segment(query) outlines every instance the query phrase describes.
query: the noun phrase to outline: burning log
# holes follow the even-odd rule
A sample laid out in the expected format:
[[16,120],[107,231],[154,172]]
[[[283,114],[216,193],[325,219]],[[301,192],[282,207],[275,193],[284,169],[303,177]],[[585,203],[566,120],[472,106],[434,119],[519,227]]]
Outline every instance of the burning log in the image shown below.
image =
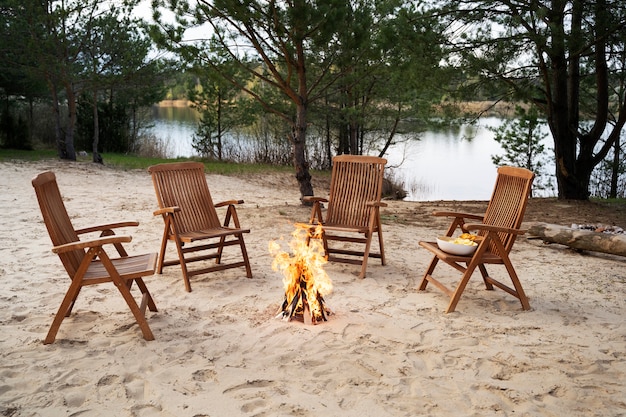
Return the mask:
[[[550,224],[540,223],[532,226],[528,229],[528,235],[535,236],[540,238],[545,242],[562,244],[578,250],[583,250],[599,252],[622,256],[626,256],[626,234],[614,233],[604,233],[600,231],[569,228],[565,226]],[[607,228],[602,228],[603,232]]]
[[269,243],[269,249],[274,258],[272,265],[273,270],[282,272],[285,291],[285,298],[277,317],[282,317],[286,322],[296,318],[308,324],[315,324],[323,321],[327,321],[327,317],[331,312],[325,305],[324,297],[332,291],[332,284],[330,279],[323,268],[327,261],[324,249],[319,239],[310,239],[321,232],[321,227],[316,230],[312,237],[310,229],[307,225],[296,225],[296,229],[292,234],[293,239],[290,243],[292,254],[282,251],[279,244],[273,241]]

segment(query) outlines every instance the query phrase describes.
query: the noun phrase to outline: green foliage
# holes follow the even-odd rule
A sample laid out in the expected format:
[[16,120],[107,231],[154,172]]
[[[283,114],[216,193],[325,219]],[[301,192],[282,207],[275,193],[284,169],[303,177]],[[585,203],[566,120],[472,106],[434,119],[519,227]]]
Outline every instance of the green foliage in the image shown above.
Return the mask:
[[[134,148],[134,144],[131,143],[130,128],[131,123],[129,105],[121,101],[99,102],[97,105],[98,109],[99,129],[99,135],[98,152],[129,152]],[[93,102],[86,97],[79,102],[79,115],[77,127],[76,149],[91,152],[93,143],[94,127]]]
[[590,191],[591,195],[595,197],[606,198],[626,198],[626,160],[624,152],[616,158],[614,153],[620,151],[618,146],[609,154],[607,159],[603,160],[596,168],[592,176]]
[[528,169],[535,173],[535,179],[533,183],[533,190],[552,190],[553,188],[549,181],[549,175],[545,170],[547,156],[542,141],[547,136],[541,132],[547,123],[539,120],[538,110],[532,105],[528,110],[518,105],[515,110],[516,118],[504,122],[499,128],[490,128],[495,134],[494,138],[501,146],[504,151],[504,155],[492,155],[492,161],[496,166],[509,165]]
[[211,67],[195,66],[191,72],[196,75],[188,89],[187,95],[194,108],[198,110],[201,116],[192,144],[193,148],[203,157],[220,160],[224,158],[224,141],[227,135],[237,129],[241,129],[252,124],[258,113],[249,96],[243,96],[237,85],[245,85],[249,78],[249,74],[241,69],[234,60],[223,54],[218,54],[211,59],[215,61]]
[[32,150],[32,145],[30,141],[29,132],[26,122],[22,116],[18,115],[16,119],[9,106],[6,106],[0,114],[0,147],[13,149],[26,150]]
[[[0,42],[4,58],[0,65],[0,87],[10,97],[45,98],[52,105],[46,107],[55,115],[53,133],[61,157],[75,160],[75,138],[78,133],[78,147],[85,149],[100,148],[99,135],[101,130],[117,143],[109,148],[128,150],[137,133],[135,124],[128,121],[139,106],[150,105],[164,96],[164,72],[169,68],[164,60],[148,58],[153,44],[145,32],[143,23],[131,17],[136,0],[105,4],[97,0],[38,1],[5,0],[0,18]],[[129,112],[120,119],[120,113],[103,121],[97,130],[93,128],[93,112],[84,106],[79,115],[78,108],[79,100],[103,111],[103,103],[109,104],[109,114],[122,108]],[[125,123],[126,132],[120,133],[119,129]],[[119,140],[120,135],[131,138]],[[91,119],[91,133],[87,126]]]
[[[393,132],[402,120],[430,117],[431,104],[442,96],[439,68],[443,30],[435,18],[412,4],[395,0],[346,2],[341,0],[284,3],[251,1],[245,2],[223,0],[214,2],[199,3],[192,9],[185,3],[156,2],[161,6],[173,10],[177,15],[177,22],[152,26],[153,37],[163,47],[170,49],[195,68],[202,68],[209,77],[209,68],[258,101],[265,110],[276,114],[295,130],[314,124],[333,142],[328,148],[336,152],[360,153],[369,148],[364,140],[368,132],[379,131]],[[196,40],[183,42],[182,33],[186,29],[203,25],[212,26],[205,39],[196,35]],[[217,122],[207,116],[202,136],[208,137],[210,131],[215,131]],[[233,65],[238,65],[240,74],[246,73],[253,77],[247,82],[234,75]],[[232,65],[225,68],[226,56]],[[298,120],[305,113],[306,121]],[[296,110],[305,106],[306,111]]]
[[[449,28],[448,65],[464,72],[459,88],[467,99],[479,92],[495,101],[502,100],[531,102],[540,108],[553,136],[559,198],[586,200],[589,196],[591,175],[595,167],[605,159],[626,123],[626,102],[624,98],[624,84],[626,40],[623,29],[626,24],[626,3],[622,0],[507,1],[499,0],[444,0],[440,16]],[[463,28],[462,34],[453,32],[451,28]]]

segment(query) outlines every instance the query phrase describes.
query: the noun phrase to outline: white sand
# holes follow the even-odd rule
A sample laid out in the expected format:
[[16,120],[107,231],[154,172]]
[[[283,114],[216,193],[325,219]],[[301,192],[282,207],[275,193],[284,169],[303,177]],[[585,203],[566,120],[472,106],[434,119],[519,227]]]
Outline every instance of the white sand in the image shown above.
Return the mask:
[[[192,278],[193,293],[185,292],[179,268],[170,266],[163,275],[145,278],[160,311],[147,316],[156,341],[146,342],[125,303],[111,284],[83,289],[71,317],[65,319],[53,345],[41,343],[70,281],[53,252],[30,181],[39,172],[53,169],[76,228],[121,220],[139,220],[140,227],[124,231],[133,236],[129,253],[157,252],[162,231],[162,219],[152,216],[156,203],[149,175],[144,171],[123,172],[89,163],[45,162],[0,163],[0,200],[3,241],[0,250],[0,416],[296,416],[626,416],[626,258],[581,253],[520,238],[511,255],[531,303],[531,311],[522,311],[518,300],[501,291],[486,292],[478,275],[471,281],[454,314],[443,314],[447,297],[430,285],[425,293],[415,290],[430,257],[416,242],[443,233],[444,226],[434,223],[427,228],[393,222],[394,212],[426,203],[392,202],[384,212],[384,233],[388,266],[371,259],[366,280],[357,279],[358,266],[331,263],[326,267],[335,287],[327,302],[335,313],[328,322],[313,326],[273,318],[284,297],[280,274],[271,270],[268,240],[290,235],[294,222],[308,219],[309,209],[299,205],[297,186],[288,175],[271,183],[212,175],[207,176],[215,202],[238,197],[246,201],[238,210],[243,225],[253,230],[246,238],[255,278],[247,280],[243,267]],[[457,273],[443,265],[439,270],[455,277]],[[502,277],[504,272],[495,268],[494,275]]]

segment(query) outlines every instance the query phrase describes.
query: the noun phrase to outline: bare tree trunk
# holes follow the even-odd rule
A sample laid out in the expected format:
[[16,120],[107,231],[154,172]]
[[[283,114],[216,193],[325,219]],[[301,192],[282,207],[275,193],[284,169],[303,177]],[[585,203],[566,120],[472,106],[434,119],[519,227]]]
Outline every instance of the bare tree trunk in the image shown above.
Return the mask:
[[98,107],[97,92],[98,91],[94,90],[93,95],[93,131],[92,152],[93,154],[92,161],[96,163],[103,163],[102,158],[98,151],[99,139],[99,120]]
[[621,144],[619,139],[615,141],[614,147],[613,164],[612,162],[611,177],[609,197],[614,199],[617,198],[619,173],[620,156],[621,148]]
[[66,83],[65,87],[68,105],[68,123],[65,134],[65,159],[76,161],[76,154],[74,144],[74,138],[77,116],[77,108],[76,97],[73,89],[71,83]]
[[52,98],[53,110],[55,122],[55,137],[58,157],[61,159],[66,159],[66,153],[64,143],[64,136],[62,132],[62,128],[60,111],[60,107],[58,97],[58,93],[56,87],[50,81],[50,90],[52,94]]
[[311,176],[309,170],[309,164],[306,157],[306,149],[307,109],[305,104],[299,104],[297,107],[296,121],[294,126],[294,130],[292,134],[293,152],[293,157],[297,180],[299,185],[301,197],[314,195],[311,180]]

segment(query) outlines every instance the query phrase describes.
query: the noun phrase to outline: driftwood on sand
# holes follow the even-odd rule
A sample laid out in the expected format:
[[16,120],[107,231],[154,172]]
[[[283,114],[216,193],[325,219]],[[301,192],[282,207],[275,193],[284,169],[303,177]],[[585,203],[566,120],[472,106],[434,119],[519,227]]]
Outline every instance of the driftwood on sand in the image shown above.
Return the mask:
[[574,229],[566,226],[542,223],[538,223],[531,226],[528,230],[529,237],[539,237],[545,242],[566,245],[574,249],[599,252],[622,256],[626,256],[626,234],[605,233],[596,231]]

